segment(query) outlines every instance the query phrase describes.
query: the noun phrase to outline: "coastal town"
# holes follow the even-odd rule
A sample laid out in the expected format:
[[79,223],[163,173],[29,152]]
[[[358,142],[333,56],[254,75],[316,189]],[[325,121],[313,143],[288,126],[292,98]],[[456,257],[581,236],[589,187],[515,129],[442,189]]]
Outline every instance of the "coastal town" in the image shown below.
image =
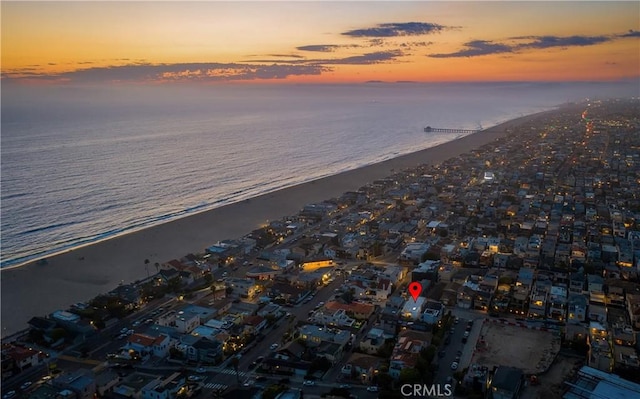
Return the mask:
[[139,259],[149,277],[130,283],[124,282],[111,291],[43,317],[32,317],[26,329],[2,340],[2,398],[65,399],[115,398],[156,399],[217,398],[249,399],[454,397],[479,398],[640,398],[640,100],[628,100],[595,100],[568,104],[521,125],[490,144],[437,165],[424,164],[366,184],[339,197],[304,205],[299,213],[272,220],[244,236],[216,242],[198,253],[161,262]]

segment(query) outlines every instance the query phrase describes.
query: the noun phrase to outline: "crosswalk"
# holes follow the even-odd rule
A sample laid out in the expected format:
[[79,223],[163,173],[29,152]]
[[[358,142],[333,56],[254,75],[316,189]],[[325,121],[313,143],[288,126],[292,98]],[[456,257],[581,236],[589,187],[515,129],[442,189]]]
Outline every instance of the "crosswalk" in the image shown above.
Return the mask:
[[227,389],[228,387],[227,385],[218,383],[208,383],[204,385],[204,388],[209,389],[216,391],[223,391]]
[[[223,369],[219,370],[216,370],[216,372],[220,374],[224,374],[231,375],[235,377],[236,375],[236,371],[229,369]],[[239,370],[238,374],[240,377],[241,378],[245,377],[249,374],[248,373],[240,371]]]
[[[214,379],[229,382],[229,385],[214,381],[203,384],[204,388],[219,392],[226,390],[230,385],[234,385],[236,380],[236,371],[229,369],[219,369],[214,372],[218,374],[223,374],[224,376],[213,377]],[[238,374],[238,378],[241,380],[245,380],[250,373],[239,371]]]

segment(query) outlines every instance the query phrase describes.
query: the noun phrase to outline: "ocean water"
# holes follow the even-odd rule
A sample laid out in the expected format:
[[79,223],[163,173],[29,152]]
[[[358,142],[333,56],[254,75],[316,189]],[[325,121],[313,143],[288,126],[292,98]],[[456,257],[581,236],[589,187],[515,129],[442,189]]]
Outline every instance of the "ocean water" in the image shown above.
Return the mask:
[[283,188],[427,148],[459,137],[454,134],[425,134],[424,126],[472,129],[491,126],[517,116],[549,109],[564,102],[580,100],[590,96],[626,96],[624,84],[483,84],[379,84],[320,86],[231,86],[181,87],[3,87],[1,133],[1,267],[14,266],[44,256]]

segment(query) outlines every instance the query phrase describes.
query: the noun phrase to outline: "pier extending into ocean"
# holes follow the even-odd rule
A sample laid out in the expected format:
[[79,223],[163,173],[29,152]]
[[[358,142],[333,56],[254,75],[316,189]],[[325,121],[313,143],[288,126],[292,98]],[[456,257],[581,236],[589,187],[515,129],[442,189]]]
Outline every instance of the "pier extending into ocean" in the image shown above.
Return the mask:
[[472,134],[478,132],[482,130],[461,129],[439,128],[434,128],[430,126],[428,126],[423,129],[427,133],[433,132],[442,133],[451,133],[468,134]]

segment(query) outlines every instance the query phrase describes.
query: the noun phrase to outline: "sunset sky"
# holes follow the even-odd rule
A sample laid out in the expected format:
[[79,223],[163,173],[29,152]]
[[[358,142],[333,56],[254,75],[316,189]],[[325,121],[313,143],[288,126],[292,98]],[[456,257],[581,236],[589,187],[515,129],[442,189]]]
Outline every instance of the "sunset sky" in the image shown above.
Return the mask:
[[601,81],[640,78],[640,2],[518,2],[514,1],[492,2],[379,2],[375,1],[337,2],[210,1],[206,2],[2,2],[2,80],[8,82],[62,84],[192,82],[295,82],[336,83],[416,81],[422,82],[457,81]]

